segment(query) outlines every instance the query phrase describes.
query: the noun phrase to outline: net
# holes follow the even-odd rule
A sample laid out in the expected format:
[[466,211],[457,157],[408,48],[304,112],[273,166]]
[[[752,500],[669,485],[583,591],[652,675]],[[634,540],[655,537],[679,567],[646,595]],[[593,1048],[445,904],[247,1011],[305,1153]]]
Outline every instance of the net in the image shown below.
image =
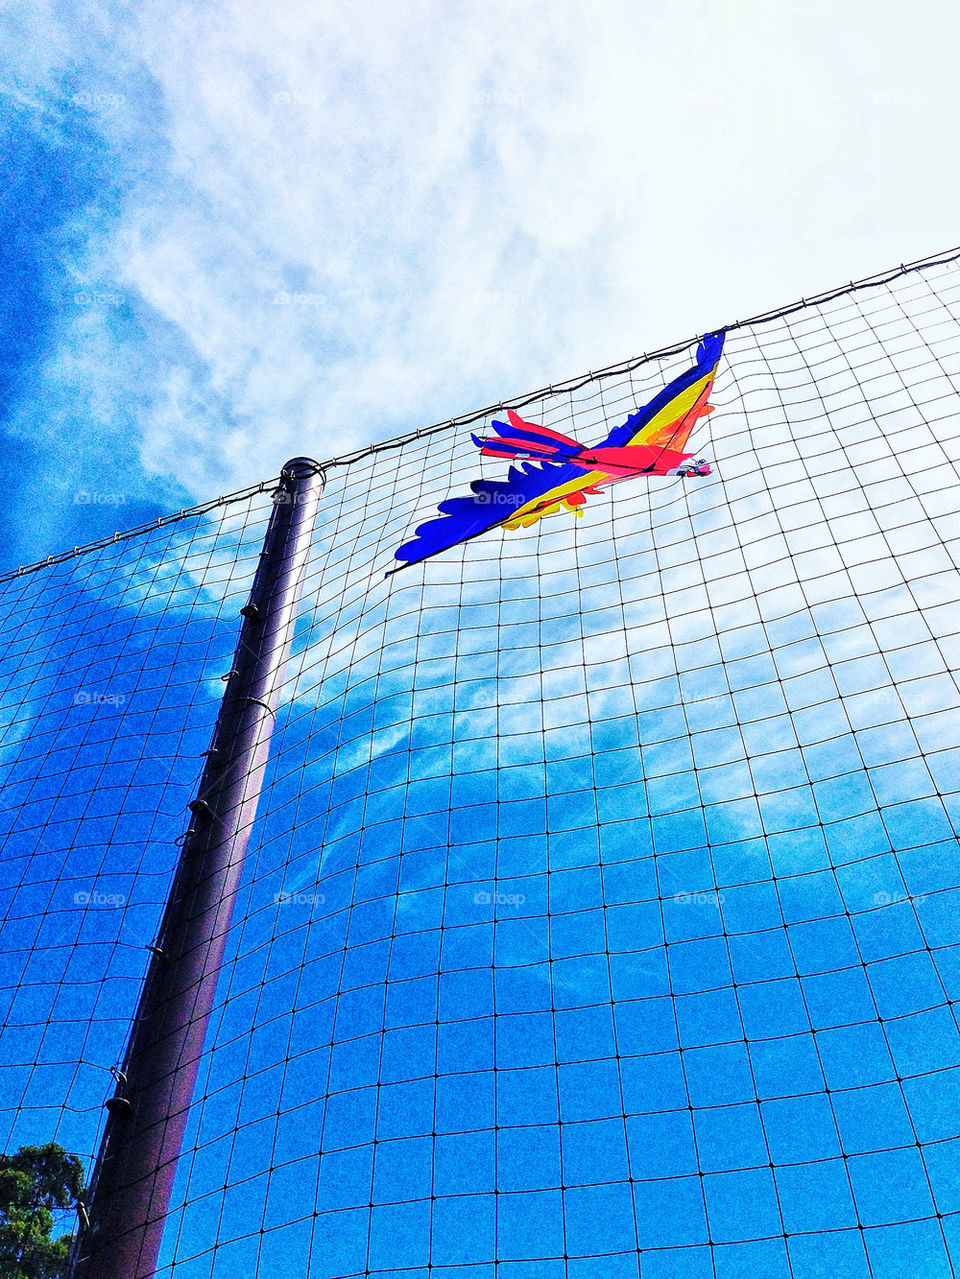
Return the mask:
[[[956,1262],[960,1048],[954,1001],[959,967],[957,478],[960,274],[955,254],[730,329],[711,402],[691,443],[714,464],[709,478],[638,480],[524,533],[490,534],[385,580],[395,548],[447,497],[503,464],[478,460],[469,436],[487,412],[330,463],[272,752],[178,1174],[158,1275],[178,1279],[244,1274],[422,1279],[691,1279],[952,1276]],[[6,580],[4,592],[2,955],[5,1146],[54,1139],[91,1160],[175,859],[271,506],[267,486]],[[592,442],[691,365],[692,343],[512,403],[533,421]]]

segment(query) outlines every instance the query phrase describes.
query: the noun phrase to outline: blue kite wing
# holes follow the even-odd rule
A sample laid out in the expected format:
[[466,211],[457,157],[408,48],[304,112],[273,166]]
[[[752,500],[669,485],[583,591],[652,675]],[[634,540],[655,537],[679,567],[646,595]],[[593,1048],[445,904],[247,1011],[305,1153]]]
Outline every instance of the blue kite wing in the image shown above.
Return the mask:
[[538,465],[527,462],[521,468],[511,467],[507,481],[473,480],[470,485],[471,496],[460,496],[446,499],[437,505],[441,515],[418,526],[415,537],[401,546],[395,553],[395,558],[407,564],[417,563],[496,527],[527,503],[550,492],[557,485],[584,475],[582,468],[571,465],[560,466],[548,463]]

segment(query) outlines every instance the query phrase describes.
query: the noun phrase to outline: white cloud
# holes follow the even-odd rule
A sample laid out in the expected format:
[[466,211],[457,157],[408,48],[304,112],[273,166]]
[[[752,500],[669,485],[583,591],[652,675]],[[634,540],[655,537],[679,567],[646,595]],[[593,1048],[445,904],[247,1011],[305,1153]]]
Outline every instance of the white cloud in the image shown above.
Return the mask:
[[[642,350],[948,243],[955,223],[956,179],[938,159],[949,124],[936,70],[949,56],[951,15],[913,12],[909,32],[868,5],[772,7],[756,0],[640,9],[626,3],[583,4],[501,0],[474,9],[435,4],[286,5],[270,24],[249,0],[209,8],[170,0],[142,9],[135,25],[97,6],[98,22],[72,28],[73,53],[108,47],[127,70],[125,102],[96,121],[131,156],[131,119],[155,102],[155,152],[144,156],[111,246],[118,285],[183,337],[183,351],[132,363],[145,388],[137,418],[143,464],[201,496],[275,472],[283,457],[303,450],[326,456]],[[62,30],[47,40],[61,66],[70,43]],[[83,377],[95,381],[105,356],[96,350]],[[925,199],[913,195],[923,172]]]

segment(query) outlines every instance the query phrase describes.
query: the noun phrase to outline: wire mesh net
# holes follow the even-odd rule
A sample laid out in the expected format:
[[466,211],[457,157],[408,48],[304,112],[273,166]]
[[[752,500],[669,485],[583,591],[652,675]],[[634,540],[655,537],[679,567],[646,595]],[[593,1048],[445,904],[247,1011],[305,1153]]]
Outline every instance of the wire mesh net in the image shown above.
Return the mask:
[[[394,550],[448,496],[503,465],[478,459],[464,423],[330,466],[268,770],[182,1156],[158,1274],[184,1279],[241,1274],[469,1279],[692,1279],[951,1276],[958,1261],[960,1050],[955,1008],[960,940],[957,446],[960,433],[960,268],[951,258],[730,330],[707,418],[691,442],[714,466],[706,479],[642,479],[525,532],[487,535],[385,580]],[[4,585],[3,816],[3,1114],[6,1145],[53,1139],[91,1159],[175,859],[271,504],[268,491],[10,580]],[[523,416],[591,442],[691,365],[692,345],[529,398]]]

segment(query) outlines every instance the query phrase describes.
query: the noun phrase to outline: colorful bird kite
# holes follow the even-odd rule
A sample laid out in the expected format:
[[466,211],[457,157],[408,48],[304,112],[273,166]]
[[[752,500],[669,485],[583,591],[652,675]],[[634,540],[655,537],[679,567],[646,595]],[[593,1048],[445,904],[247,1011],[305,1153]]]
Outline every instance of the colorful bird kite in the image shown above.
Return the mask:
[[595,446],[585,446],[548,428],[525,421],[512,411],[508,411],[509,424],[494,420],[495,436],[488,438],[471,437],[483,456],[528,460],[510,470],[506,481],[474,480],[471,484],[472,496],[454,497],[439,503],[440,516],[417,527],[415,537],[395,551],[395,558],[403,562],[386,575],[421,561],[497,527],[511,530],[530,526],[543,517],[567,509],[582,517],[585,500],[606,486],[641,475],[707,476],[711,471],[707,462],[682,451],[699,418],[713,411],[708,399],[723,349],[723,330],[706,335],[698,347],[695,366],[671,382],[651,401]]

